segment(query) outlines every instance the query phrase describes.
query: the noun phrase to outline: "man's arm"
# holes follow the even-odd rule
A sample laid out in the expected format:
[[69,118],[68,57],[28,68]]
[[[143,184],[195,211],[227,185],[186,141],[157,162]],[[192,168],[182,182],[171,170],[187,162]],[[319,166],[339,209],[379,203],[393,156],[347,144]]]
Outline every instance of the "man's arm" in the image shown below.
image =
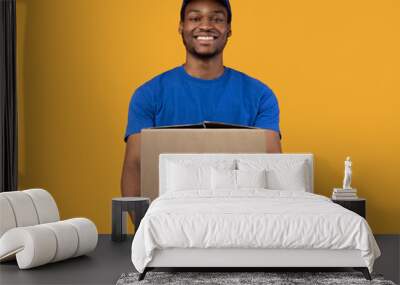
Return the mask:
[[260,128],[264,129],[266,132],[266,153],[281,153],[282,151],[281,147],[279,121],[280,112],[278,102],[276,97],[272,90],[265,86],[265,90],[263,92],[260,100],[259,107],[257,115],[255,119],[254,126]]
[[265,130],[266,132],[266,152],[269,153],[280,153],[282,152],[281,145],[280,137],[278,132],[270,130]]
[[140,196],[141,193],[140,188],[140,132],[129,136],[126,144],[125,155],[122,172],[121,183],[121,193],[123,197]]

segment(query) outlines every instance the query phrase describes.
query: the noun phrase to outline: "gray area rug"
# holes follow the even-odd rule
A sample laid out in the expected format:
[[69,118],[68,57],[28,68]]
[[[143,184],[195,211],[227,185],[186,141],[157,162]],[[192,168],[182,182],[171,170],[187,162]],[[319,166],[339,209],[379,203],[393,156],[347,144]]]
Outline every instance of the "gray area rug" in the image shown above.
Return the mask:
[[330,284],[328,285],[365,284],[396,285],[392,281],[384,280],[382,275],[372,275],[373,281],[366,280],[361,272],[148,272],[144,280],[138,281],[139,273],[130,273],[122,274],[116,284],[118,285],[155,284],[160,285],[169,284],[173,285],[196,284],[230,285],[239,284],[260,284],[275,285],[279,284],[286,285],[309,284]]

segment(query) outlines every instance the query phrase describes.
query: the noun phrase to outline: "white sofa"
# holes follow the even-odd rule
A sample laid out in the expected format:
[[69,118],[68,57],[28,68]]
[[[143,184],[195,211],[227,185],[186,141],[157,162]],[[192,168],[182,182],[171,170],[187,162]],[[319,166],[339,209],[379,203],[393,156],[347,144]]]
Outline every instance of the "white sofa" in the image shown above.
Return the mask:
[[98,239],[97,229],[94,223],[88,219],[84,218],[77,218],[60,221],[58,209],[55,201],[48,191],[41,189],[28,189],[30,190],[7,192],[0,193],[0,262],[16,259],[20,269],[27,269],[62,260],[83,255],[95,249]]

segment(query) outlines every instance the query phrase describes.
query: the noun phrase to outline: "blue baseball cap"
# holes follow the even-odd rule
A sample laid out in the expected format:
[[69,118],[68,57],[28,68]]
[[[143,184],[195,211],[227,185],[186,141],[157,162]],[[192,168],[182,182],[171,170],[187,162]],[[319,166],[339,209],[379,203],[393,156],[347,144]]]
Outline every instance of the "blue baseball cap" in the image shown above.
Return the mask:
[[[229,0],[215,0],[218,2],[226,8],[228,13],[228,23],[231,23],[232,17],[231,7],[230,4]],[[183,0],[180,16],[182,22],[184,19],[185,9],[188,4],[194,0]]]

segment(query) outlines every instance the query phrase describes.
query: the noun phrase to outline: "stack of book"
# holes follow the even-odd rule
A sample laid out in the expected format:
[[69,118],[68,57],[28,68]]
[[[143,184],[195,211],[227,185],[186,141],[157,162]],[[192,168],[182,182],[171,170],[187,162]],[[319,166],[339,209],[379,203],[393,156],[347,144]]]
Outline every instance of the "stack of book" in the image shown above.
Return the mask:
[[356,199],[358,198],[357,193],[357,189],[351,188],[353,189],[348,189],[334,188],[332,195],[332,199],[339,200],[349,200]]

